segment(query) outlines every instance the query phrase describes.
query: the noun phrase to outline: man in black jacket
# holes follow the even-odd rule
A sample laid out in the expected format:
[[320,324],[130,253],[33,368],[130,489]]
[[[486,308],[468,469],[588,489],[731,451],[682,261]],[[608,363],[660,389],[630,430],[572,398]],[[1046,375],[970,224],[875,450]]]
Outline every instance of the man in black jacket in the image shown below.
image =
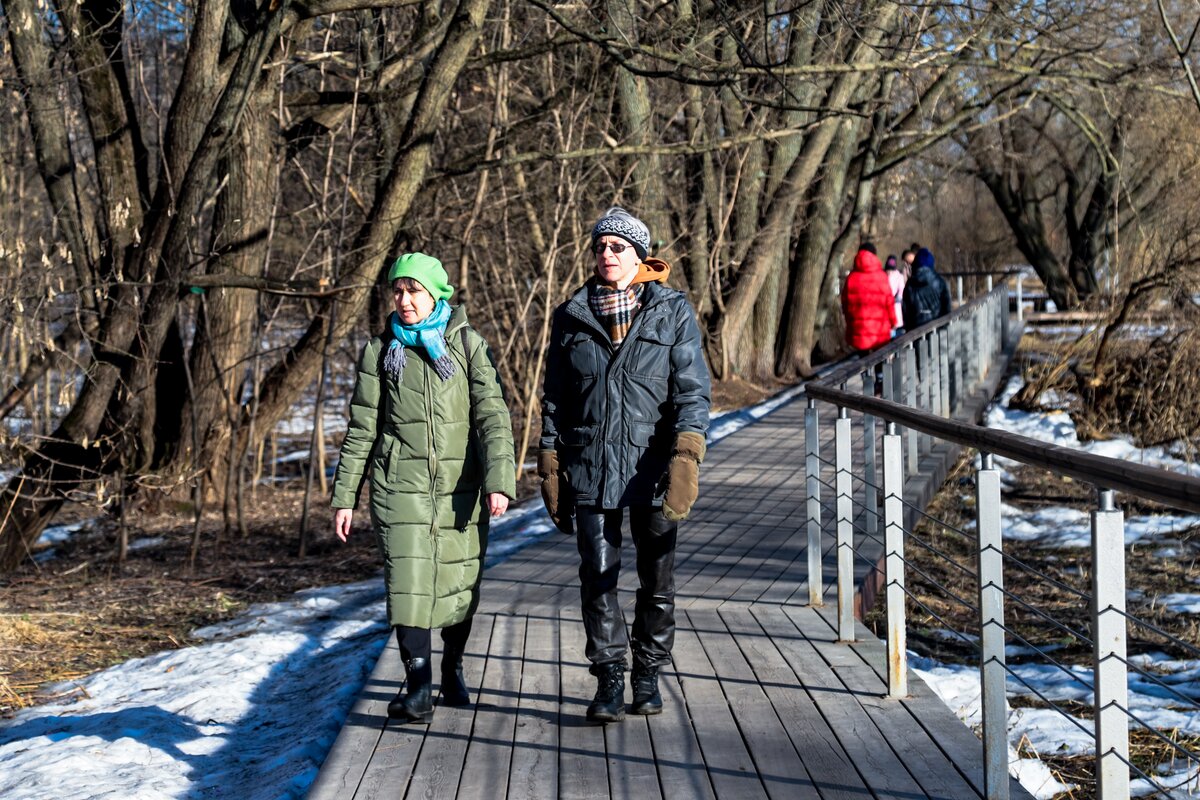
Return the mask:
[[673,566],[678,523],[688,515],[698,493],[698,467],[704,456],[712,388],[692,307],[682,292],[665,287],[669,264],[648,256],[651,235],[644,224],[621,208],[611,208],[590,231],[596,274],[555,312],[545,371],[539,470],[546,507],[560,531],[576,534],[579,553],[582,614],[587,639],[586,654],[599,686],[586,715],[590,722],[623,720],[627,638],[617,593],[624,510],[628,509],[639,582],[631,637],[633,656],[631,714],[659,714],[662,709],[657,670],[669,662],[675,632]]
[[925,248],[919,248],[916,253],[913,264],[913,271],[905,285],[902,299],[903,323],[906,331],[911,331],[920,326],[950,313],[951,307],[950,293],[947,283],[935,270],[935,261],[931,252]]

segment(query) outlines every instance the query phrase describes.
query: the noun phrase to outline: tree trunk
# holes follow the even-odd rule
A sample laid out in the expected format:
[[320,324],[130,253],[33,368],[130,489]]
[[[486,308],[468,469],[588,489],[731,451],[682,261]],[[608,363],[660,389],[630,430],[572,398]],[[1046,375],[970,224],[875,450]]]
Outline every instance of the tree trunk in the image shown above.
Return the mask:
[[813,373],[811,358],[817,335],[817,315],[827,268],[839,272],[841,263],[830,263],[831,247],[837,234],[839,218],[843,208],[847,167],[857,141],[858,124],[853,118],[845,118],[840,122],[836,139],[830,154],[829,168],[825,171],[810,207],[809,224],[802,234],[789,270],[790,278],[784,336],[776,371],[780,378],[807,377]]
[[[226,486],[222,466],[228,463],[227,444],[241,404],[245,375],[249,367],[258,293],[244,288],[218,287],[208,291],[198,311],[196,331],[190,359],[195,395],[191,398],[198,427],[196,439],[202,443],[203,453],[190,453],[192,414],[185,411],[179,441],[183,443],[177,465],[209,465],[214,471],[211,486]],[[271,107],[276,97],[271,84],[264,84],[251,98],[237,136],[237,143],[223,160],[224,187],[215,204],[213,224],[215,257],[209,272],[214,275],[262,276],[265,266],[279,163],[272,134]]]
[[[663,190],[664,183],[661,157],[655,153],[632,158],[630,166],[633,200],[631,212],[645,221],[651,233],[651,252],[658,252],[658,243],[670,243],[674,239],[670,226],[670,220]],[[615,77],[623,139],[629,144],[645,146],[653,143],[656,133],[652,108],[645,78],[617,66]],[[632,7],[633,0],[608,0],[607,9],[614,28],[630,39],[633,44],[637,44],[637,18]],[[599,215],[604,209],[596,209],[595,216]]]

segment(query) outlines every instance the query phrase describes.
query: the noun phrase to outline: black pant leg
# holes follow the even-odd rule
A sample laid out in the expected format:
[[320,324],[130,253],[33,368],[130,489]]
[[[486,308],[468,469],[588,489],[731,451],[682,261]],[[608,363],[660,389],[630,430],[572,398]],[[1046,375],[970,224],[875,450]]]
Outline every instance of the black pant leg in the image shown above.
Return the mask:
[[428,662],[431,656],[431,629],[400,625],[395,627],[396,636],[403,661],[407,663],[413,658],[423,658]]
[[636,561],[640,587],[637,592],[632,637],[633,656],[635,664],[645,667],[659,667],[669,663],[675,634],[675,603],[674,566],[678,523],[667,519],[659,508],[639,507],[630,509],[630,530],[636,550]]
[[625,664],[628,641],[617,592],[620,564],[622,510],[606,510],[595,508],[577,508],[576,513],[577,544],[580,557],[580,590],[582,614],[587,641],[585,655],[593,665],[616,663]]
[[472,628],[473,618],[469,617],[463,621],[441,629],[441,636],[443,643],[443,663],[456,665],[461,661]]

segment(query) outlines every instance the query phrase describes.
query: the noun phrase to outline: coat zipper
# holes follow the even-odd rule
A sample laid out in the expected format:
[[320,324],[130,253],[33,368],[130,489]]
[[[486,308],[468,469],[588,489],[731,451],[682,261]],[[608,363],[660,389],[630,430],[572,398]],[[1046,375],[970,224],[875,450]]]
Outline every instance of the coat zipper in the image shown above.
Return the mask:
[[[612,415],[609,405],[608,391],[614,366],[627,348],[615,349],[610,339],[588,308],[584,299],[582,310],[574,295],[567,305],[567,311],[579,320],[588,324],[596,331],[609,350],[609,360],[605,373],[604,389],[605,395],[605,413],[603,422],[602,455],[605,467],[607,467],[607,452],[610,434],[610,423]],[[662,298],[652,298],[639,311],[635,316],[625,341],[632,339],[636,331],[644,326],[645,313],[660,303]],[[603,505],[608,488],[607,469],[603,467],[600,471],[600,483],[597,493],[597,498]]]
[[436,492],[436,484],[438,468],[434,430],[434,415],[431,377],[432,371],[426,367],[424,371],[427,428],[428,434],[430,485],[431,514],[430,537],[433,559],[433,577],[429,627],[432,627],[432,619],[438,595],[437,588],[438,562],[439,558],[437,537],[438,521],[438,508]]

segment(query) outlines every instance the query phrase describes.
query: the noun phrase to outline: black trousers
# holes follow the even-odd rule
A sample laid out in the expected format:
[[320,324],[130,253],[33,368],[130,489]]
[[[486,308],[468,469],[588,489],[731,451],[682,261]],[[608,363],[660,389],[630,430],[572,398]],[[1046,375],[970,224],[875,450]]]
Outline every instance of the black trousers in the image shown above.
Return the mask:
[[[403,661],[407,663],[413,658],[422,658],[429,662],[431,656],[432,644],[431,629],[399,625],[395,627],[396,636]],[[465,650],[472,625],[472,618],[467,618],[463,622],[440,629],[443,642],[443,666],[451,669],[459,663]]]
[[636,552],[636,565],[640,586],[636,594],[635,615],[631,636],[627,635],[617,589],[621,560],[623,511],[584,507],[576,509],[577,544],[580,556],[580,586],[582,613],[587,640],[585,653],[595,674],[599,665],[619,663],[625,666],[630,637],[635,666],[658,667],[669,662],[675,634],[673,573],[678,523],[666,519],[657,507],[635,507],[629,509],[629,526]]

